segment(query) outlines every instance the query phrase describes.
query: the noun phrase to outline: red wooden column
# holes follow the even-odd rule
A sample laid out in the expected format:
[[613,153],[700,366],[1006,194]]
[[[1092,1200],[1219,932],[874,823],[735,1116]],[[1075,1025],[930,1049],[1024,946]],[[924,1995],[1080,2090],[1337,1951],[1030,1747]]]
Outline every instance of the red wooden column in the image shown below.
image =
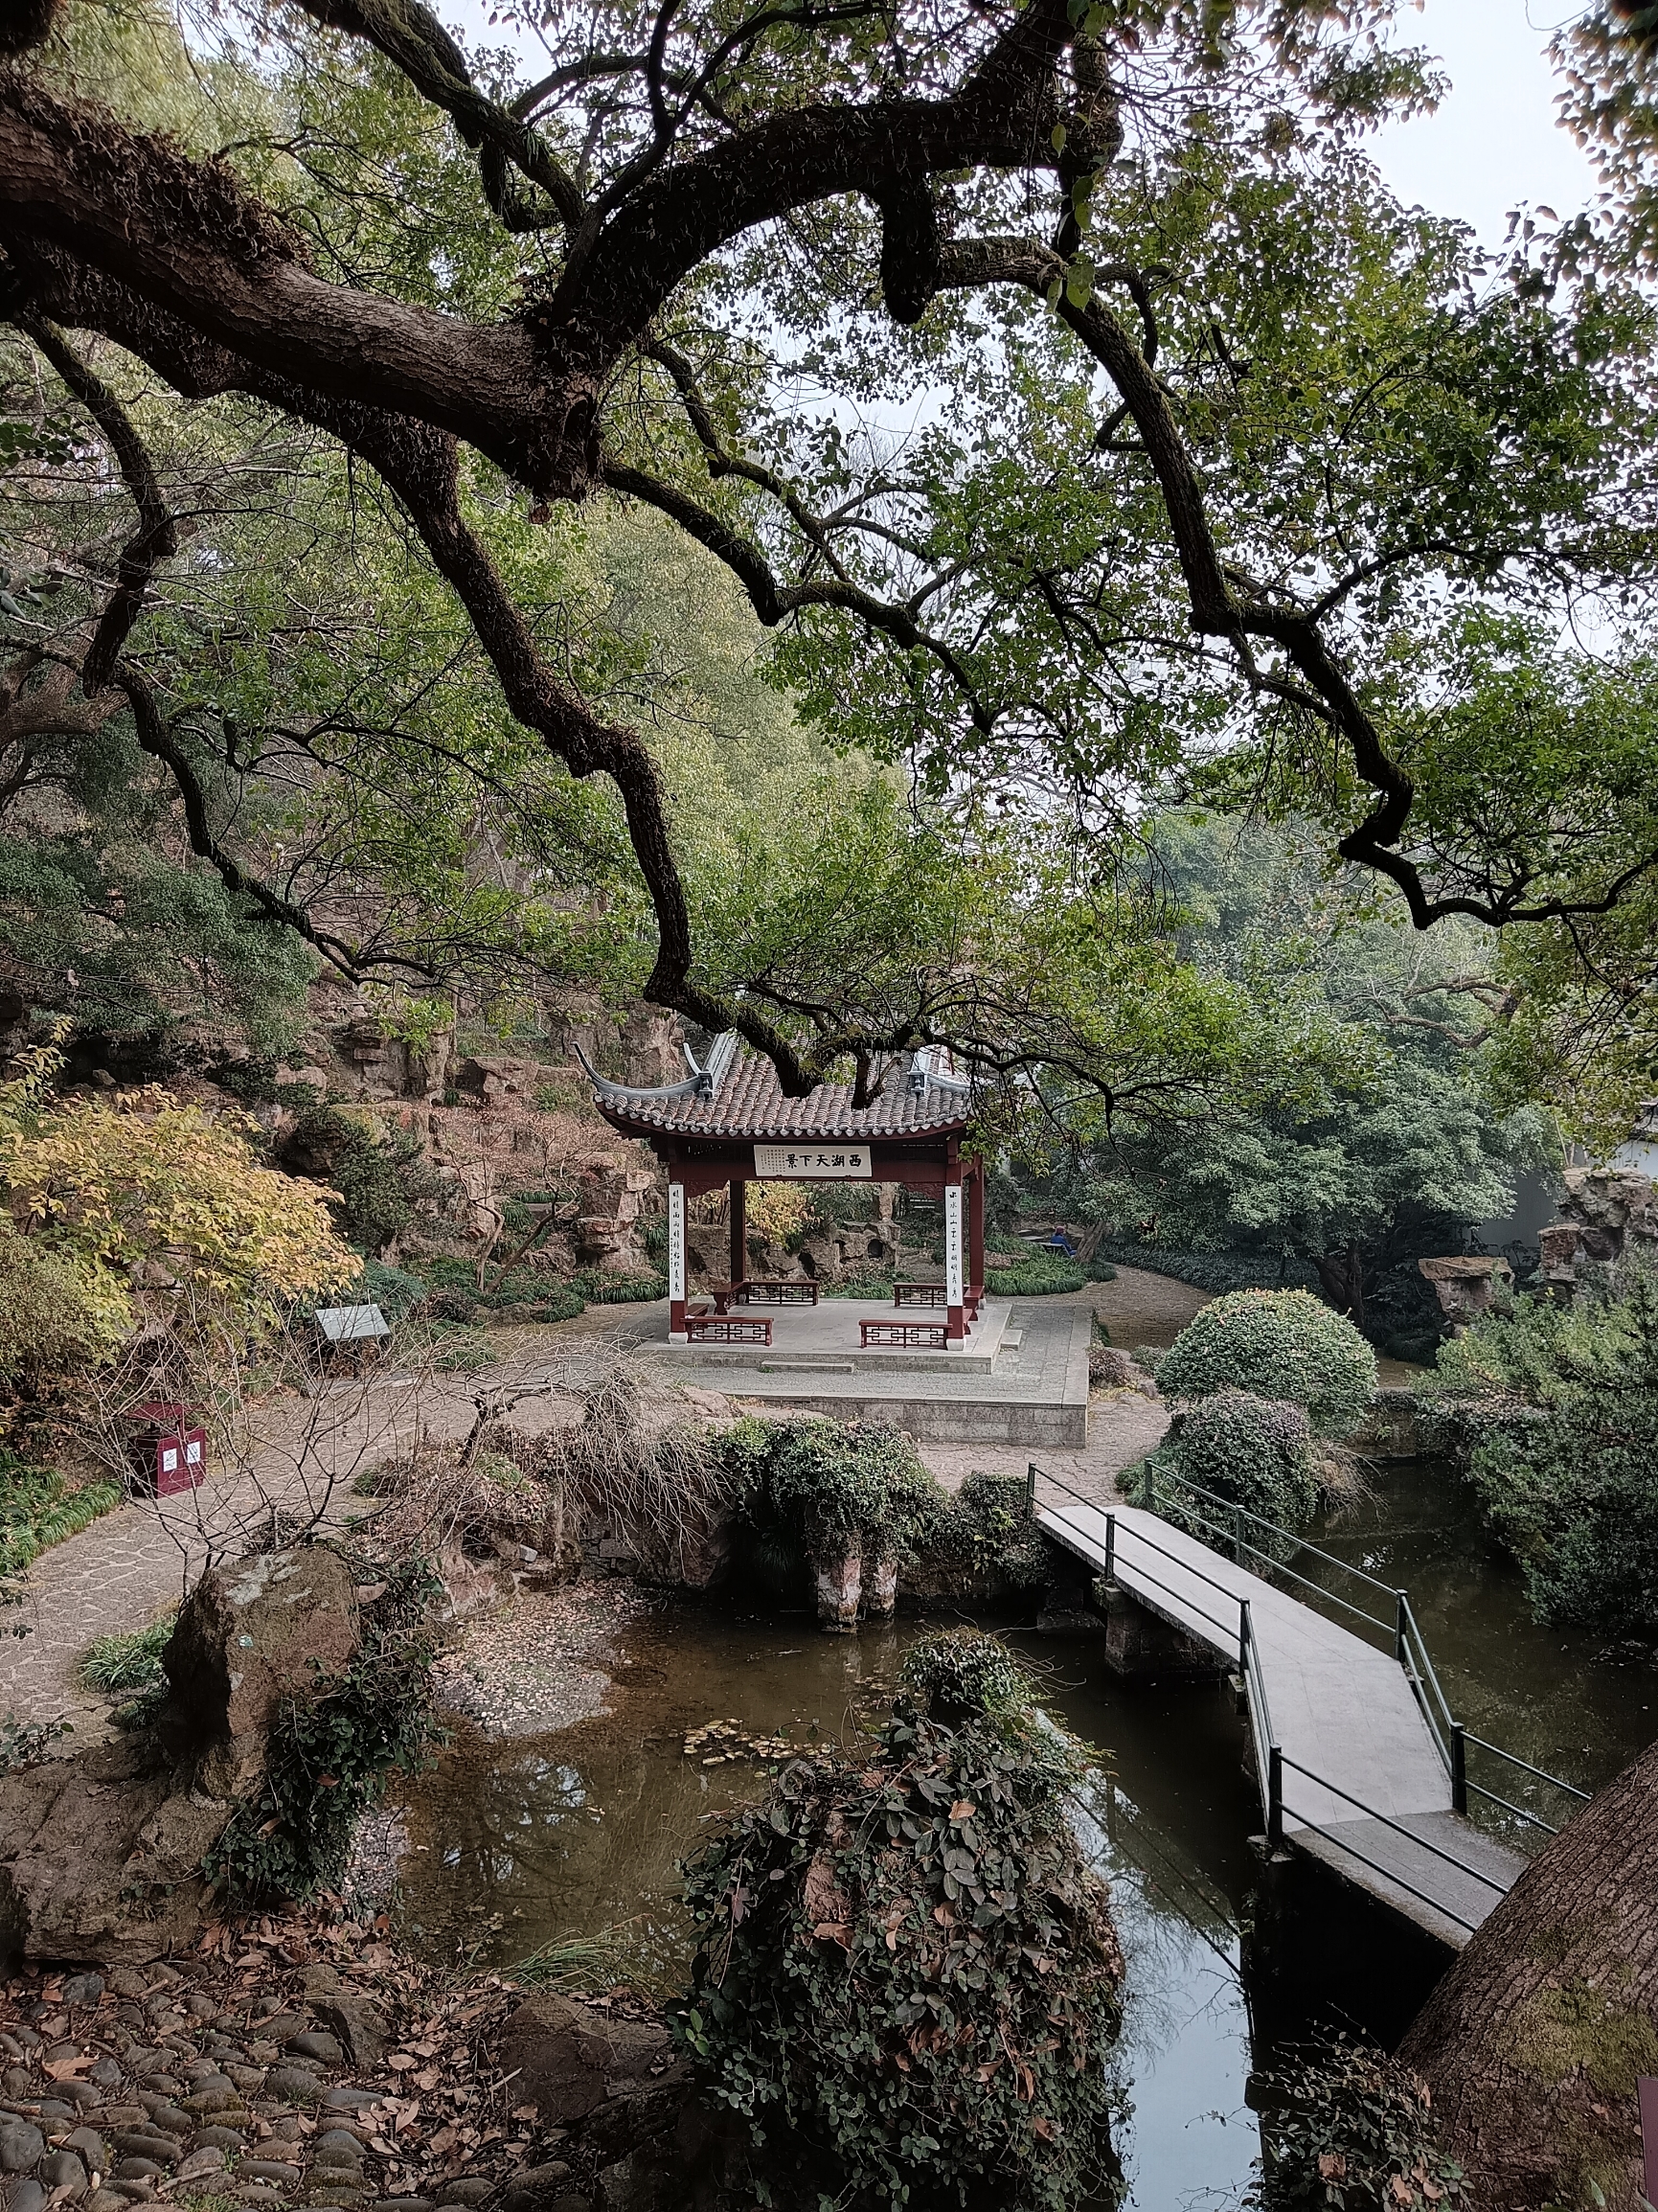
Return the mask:
[[949,1138],[943,1193],[943,1241],[947,1311],[946,1343],[960,1346],[965,1339],[965,1240],[963,1173],[957,1138]]
[[972,1314],[975,1318],[983,1306],[986,1280],[985,1231],[986,1167],[981,1157],[973,1163],[967,1187],[967,1259],[966,1298]]
[[730,1184],[729,1215],[730,1219],[730,1279],[734,1287],[740,1285],[746,1278],[747,1258],[746,1236],[746,1180],[734,1177]]

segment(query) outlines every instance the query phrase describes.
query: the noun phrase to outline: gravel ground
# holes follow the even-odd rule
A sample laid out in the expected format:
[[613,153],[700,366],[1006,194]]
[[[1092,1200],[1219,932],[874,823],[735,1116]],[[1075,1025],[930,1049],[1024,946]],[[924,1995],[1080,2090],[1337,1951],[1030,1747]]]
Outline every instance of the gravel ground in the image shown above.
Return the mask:
[[611,1678],[605,1668],[617,1631],[651,1609],[651,1601],[623,1578],[557,1585],[543,1590],[523,1590],[502,1610],[467,1622],[459,1645],[440,1656],[435,1670],[439,1703],[468,1720],[487,1736],[501,1739],[540,1734],[568,1727],[602,1711]]
[[140,1969],[33,1971],[0,1986],[0,2151],[10,2212],[45,2212],[61,2203],[80,2212],[130,2212],[135,2204],[295,2207],[470,2212],[563,2131],[540,2131],[492,2060],[492,2040],[513,1998],[495,1976],[457,1986],[396,1954],[372,1927],[296,1914],[282,1921],[243,1920],[216,1931],[200,1955]]

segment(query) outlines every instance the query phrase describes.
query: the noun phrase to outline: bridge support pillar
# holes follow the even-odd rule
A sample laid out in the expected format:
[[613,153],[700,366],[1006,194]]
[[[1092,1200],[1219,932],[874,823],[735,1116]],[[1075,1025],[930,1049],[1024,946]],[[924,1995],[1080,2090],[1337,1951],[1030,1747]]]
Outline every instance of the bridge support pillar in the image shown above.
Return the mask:
[[1111,1671],[1124,1678],[1151,1678],[1163,1680],[1216,1680],[1231,1671],[1228,1658],[1163,1620],[1116,1584],[1097,1584],[1097,1601],[1104,1620],[1103,1656]]

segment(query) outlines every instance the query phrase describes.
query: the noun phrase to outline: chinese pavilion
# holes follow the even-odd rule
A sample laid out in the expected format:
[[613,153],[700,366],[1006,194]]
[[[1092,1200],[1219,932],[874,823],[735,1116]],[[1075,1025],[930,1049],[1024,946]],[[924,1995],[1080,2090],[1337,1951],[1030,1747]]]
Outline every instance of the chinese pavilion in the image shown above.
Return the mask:
[[583,1060],[600,1112],[621,1133],[649,1143],[668,1175],[668,1266],[670,1342],[687,1342],[687,1198],[729,1186],[731,1284],[717,1287],[728,1304],[773,1302],[743,1290],[786,1291],[787,1286],[748,1284],[745,1189],[752,1179],[894,1182],[943,1204],[944,1282],[940,1292],[945,1344],[961,1347],[984,1300],[984,1163],[962,1159],[971,1085],[939,1067],[940,1054],[930,1049],[893,1063],[879,1093],[867,1106],[853,1107],[852,1085],[824,1083],[801,1100],[785,1096],[771,1061],[741,1052],[735,1032],[716,1038],[701,1065],[687,1046],[691,1075],[683,1082],[650,1088],[625,1086],[602,1079]]

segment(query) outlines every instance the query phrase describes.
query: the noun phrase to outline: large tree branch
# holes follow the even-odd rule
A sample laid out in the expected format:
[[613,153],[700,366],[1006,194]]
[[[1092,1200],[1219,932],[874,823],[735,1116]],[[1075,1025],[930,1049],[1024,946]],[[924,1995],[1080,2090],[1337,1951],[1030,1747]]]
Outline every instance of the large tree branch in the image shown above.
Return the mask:
[[102,110],[58,100],[22,69],[0,67],[0,241],[47,301],[55,274],[74,290],[77,264],[101,272],[224,349],[312,391],[410,415],[466,437],[521,481],[555,495],[585,490],[585,429],[570,439],[572,406],[592,407],[591,380],[556,390],[522,326],[487,328],[320,279],[307,267],[303,241],[248,194],[223,164],[193,161],[161,140],[127,132]]
[[102,430],[111,449],[138,513],[138,528],[121,550],[115,589],[103,609],[80,671],[82,687],[90,700],[109,682],[117,660],[143,607],[157,563],[177,551],[177,532],[147,448],[124,404],[45,318],[23,311],[14,318]]
[[[420,95],[451,117],[465,141],[478,151],[486,194],[507,227],[513,230],[541,228],[555,219],[573,229],[582,218],[583,205],[577,184],[541,135],[524,118],[484,95],[474,83],[462,50],[423,0],[297,0],[317,20],[366,40],[400,69]],[[551,205],[543,208],[511,189],[509,164],[542,192]]]

